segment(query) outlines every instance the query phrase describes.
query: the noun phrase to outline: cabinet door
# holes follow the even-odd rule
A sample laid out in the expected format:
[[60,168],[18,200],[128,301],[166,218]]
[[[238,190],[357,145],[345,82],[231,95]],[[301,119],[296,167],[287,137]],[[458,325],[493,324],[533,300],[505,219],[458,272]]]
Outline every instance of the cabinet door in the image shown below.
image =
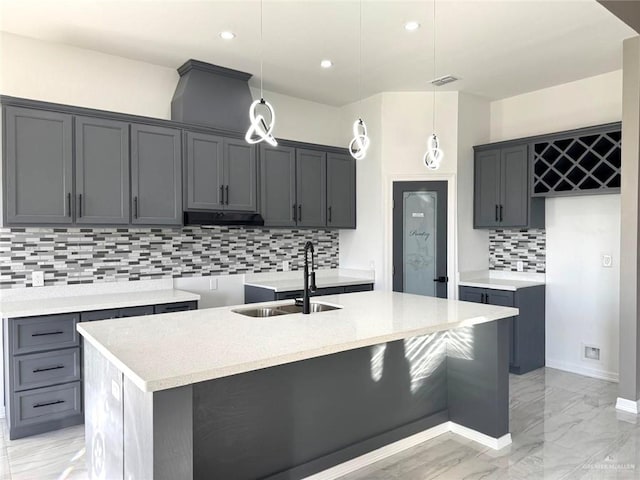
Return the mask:
[[186,187],[187,209],[219,210],[223,208],[224,195],[223,162],[223,137],[197,133],[187,132],[185,136],[187,145],[186,150],[187,159],[186,164]]
[[181,147],[180,134],[178,130],[169,128],[134,124],[131,128],[131,154],[132,176],[132,223],[136,224],[159,225],[182,225]]
[[487,289],[485,291],[487,300],[486,303],[497,306],[514,307],[514,291],[505,291],[501,290]]
[[337,228],[356,228],[356,167],[355,160],[348,155],[343,155],[332,153],[327,153],[327,226]]
[[75,117],[75,128],[76,170],[75,176],[76,208],[76,223],[89,224],[128,224],[130,208],[129,177],[129,127],[127,123],[86,117]]
[[19,108],[5,107],[5,166],[6,170],[5,183],[5,219],[7,224],[72,224],[72,168],[73,164],[72,143],[72,117],[66,114]]
[[254,145],[247,144],[244,140],[239,140],[224,138],[224,173],[225,195],[225,209],[236,211],[244,211],[253,212],[257,211],[257,173],[256,150]]
[[260,152],[260,178],[261,200],[260,210],[265,222],[265,226],[295,226],[297,216],[296,193],[296,171],[295,149],[288,147],[274,147],[266,145],[261,145]]
[[526,227],[528,223],[528,210],[529,194],[527,145],[520,145],[503,149],[501,153],[501,199],[500,203],[502,210],[500,213],[500,225],[506,227]]
[[484,303],[484,295],[486,290],[481,288],[473,287],[459,286],[459,300],[464,301],[478,303]]
[[327,189],[326,172],[326,153],[312,150],[296,149],[296,193],[298,214],[297,217],[297,225],[305,227],[326,227],[327,223],[327,198],[326,193]]
[[474,228],[480,228],[495,227],[499,225],[500,183],[500,150],[496,149],[476,153],[475,158],[474,199]]

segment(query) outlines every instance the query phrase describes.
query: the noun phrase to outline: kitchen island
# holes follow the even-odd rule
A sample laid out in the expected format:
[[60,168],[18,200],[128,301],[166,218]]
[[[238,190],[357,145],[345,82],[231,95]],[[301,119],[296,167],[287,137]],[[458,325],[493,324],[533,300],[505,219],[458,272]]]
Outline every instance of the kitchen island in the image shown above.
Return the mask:
[[[235,312],[248,307],[227,307],[77,325],[85,341],[85,415],[88,461],[92,478],[181,479],[283,479],[304,478],[328,470],[406,438],[431,431],[435,435],[455,427],[496,448],[509,443],[508,420],[508,318],[518,314],[517,309],[388,292],[367,292],[323,297],[320,302],[341,308],[309,315],[289,314],[257,319]],[[292,301],[270,302],[268,306],[291,305]]]

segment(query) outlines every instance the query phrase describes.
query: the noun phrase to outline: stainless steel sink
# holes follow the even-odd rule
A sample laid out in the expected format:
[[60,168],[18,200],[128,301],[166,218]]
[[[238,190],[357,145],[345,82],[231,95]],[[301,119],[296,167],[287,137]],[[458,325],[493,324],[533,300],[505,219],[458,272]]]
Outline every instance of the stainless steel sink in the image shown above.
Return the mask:
[[[260,307],[236,309],[232,310],[235,313],[241,314],[246,316],[260,318],[277,316],[291,314],[302,313],[303,307],[293,304],[287,305],[280,305],[272,307]],[[311,313],[316,313],[340,309],[341,307],[321,303],[311,302],[310,307]]]
[[[336,306],[320,303],[311,302],[310,307],[310,313],[315,313],[336,310],[341,308]],[[288,305],[278,306],[277,309],[284,311],[288,313],[301,313],[303,309],[302,305],[297,305]]]
[[261,307],[257,308],[252,308],[236,309],[231,311],[247,316],[252,317],[271,317],[275,316],[284,315],[288,313],[274,308],[266,307]]

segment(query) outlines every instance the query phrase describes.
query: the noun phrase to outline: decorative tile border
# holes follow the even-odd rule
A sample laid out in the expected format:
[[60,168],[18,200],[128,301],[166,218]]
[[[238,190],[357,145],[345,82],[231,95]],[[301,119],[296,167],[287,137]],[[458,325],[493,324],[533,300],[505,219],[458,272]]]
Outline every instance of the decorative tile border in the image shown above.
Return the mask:
[[31,271],[38,270],[45,271],[45,285],[56,285],[199,276],[281,271],[283,260],[289,260],[293,270],[303,263],[303,246],[308,239],[316,245],[316,265],[320,268],[337,268],[339,259],[338,230],[267,229],[236,227],[186,227],[182,229],[84,228],[22,228],[0,229],[0,289],[31,286]]
[[496,270],[517,271],[517,262],[522,261],[524,265],[524,272],[546,273],[546,234],[544,229],[531,229],[529,230],[491,230],[489,234],[489,257],[490,270]]

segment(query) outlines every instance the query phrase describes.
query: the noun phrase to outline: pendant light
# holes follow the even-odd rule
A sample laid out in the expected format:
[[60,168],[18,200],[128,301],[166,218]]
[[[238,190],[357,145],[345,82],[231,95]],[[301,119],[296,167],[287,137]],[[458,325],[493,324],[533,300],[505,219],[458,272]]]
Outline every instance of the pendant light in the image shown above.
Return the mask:
[[[357,160],[365,159],[370,144],[370,140],[368,136],[367,128],[365,123],[361,117],[360,117],[354,121],[352,128],[353,137],[349,145],[349,151],[352,157]],[[361,87],[362,79],[362,0],[360,0],[359,5],[359,83],[358,87],[359,107],[362,108],[362,91]]]
[[263,0],[260,3],[260,99],[255,101],[251,104],[249,112],[250,126],[245,135],[245,141],[250,144],[256,144],[265,141],[273,146],[277,146],[278,144],[272,133],[275,125],[275,111],[272,105],[264,99],[263,90],[263,59],[264,55],[263,36]]
[[[436,99],[435,84],[433,84],[432,93],[433,102],[432,109],[432,125],[433,133],[429,138],[427,144],[427,149],[423,157],[423,161],[426,167],[431,170],[438,170],[444,157],[444,153],[440,146],[439,140],[435,132],[436,110]],[[433,78],[436,78],[436,0],[433,0]]]

